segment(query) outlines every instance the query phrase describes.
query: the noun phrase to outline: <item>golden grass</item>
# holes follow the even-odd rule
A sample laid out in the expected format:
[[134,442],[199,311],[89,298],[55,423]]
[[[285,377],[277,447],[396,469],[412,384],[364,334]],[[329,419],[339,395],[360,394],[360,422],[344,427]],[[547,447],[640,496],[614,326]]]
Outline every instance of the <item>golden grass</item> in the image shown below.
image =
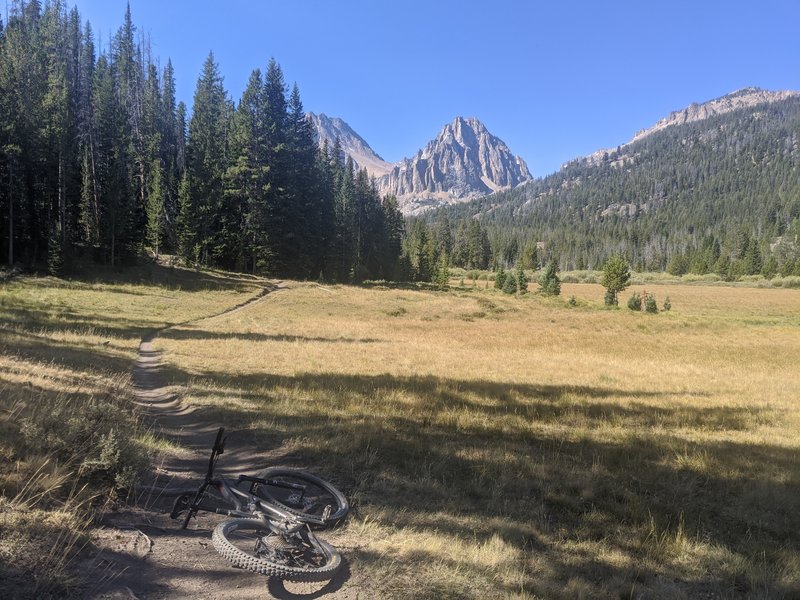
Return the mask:
[[113,488],[128,488],[138,468],[147,463],[147,455],[164,448],[164,444],[143,427],[132,404],[131,371],[141,336],[152,329],[219,312],[241,302],[260,288],[260,280],[215,273],[161,268],[154,265],[134,272],[141,281],[97,282],[25,277],[0,285],[0,535],[1,597],[68,597],[75,584],[67,569],[87,523],[89,501]]
[[[673,311],[654,315],[602,308],[602,287],[564,283],[561,298],[514,298],[489,290],[453,290],[448,293],[296,284],[243,311],[166,331],[157,343],[167,352],[175,384],[185,386],[187,400],[228,424],[252,427],[289,463],[317,469],[344,487],[357,509],[343,535],[353,565],[389,597],[694,597],[698,595],[787,597],[800,594],[799,434],[800,294],[794,290],[647,284],[661,305],[669,294]],[[565,303],[574,294],[578,307]]]

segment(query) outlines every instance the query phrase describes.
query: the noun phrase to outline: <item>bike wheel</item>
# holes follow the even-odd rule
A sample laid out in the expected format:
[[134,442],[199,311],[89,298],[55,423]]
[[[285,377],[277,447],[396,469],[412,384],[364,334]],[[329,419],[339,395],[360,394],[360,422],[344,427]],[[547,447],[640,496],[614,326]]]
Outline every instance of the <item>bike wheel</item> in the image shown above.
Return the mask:
[[341,565],[341,556],[335,548],[326,542],[315,538],[317,546],[310,540],[313,534],[305,530],[286,535],[277,534],[258,519],[233,519],[220,524],[214,529],[212,540],[216,550],[236,566],[264,575],[292,581],[309,582],[325,581],[333,577]]
[[[327,481],[308,473],[293,469],[276,467],[267,469],[258,474],[259,478],[267,480],[267,484],[258,484],[254,491],[257,496],[315,524],[329,526],[343,519],[349,511],[348,501],[340,491]],[[324,512],[329,505],[330,514],[324,519]]]

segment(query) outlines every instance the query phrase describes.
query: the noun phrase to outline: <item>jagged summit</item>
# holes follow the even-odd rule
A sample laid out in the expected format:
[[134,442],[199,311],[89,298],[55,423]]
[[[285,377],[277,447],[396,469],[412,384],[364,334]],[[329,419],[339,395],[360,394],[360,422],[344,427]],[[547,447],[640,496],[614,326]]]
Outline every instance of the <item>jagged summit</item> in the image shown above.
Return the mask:
[[314,125],[318,142],[321,147],[326,139],[331,146],[338,135],[344,152],[353,159],[358,168],[365,168],[376,180],[380,193],[396,195],[402,211],[406,213],[417,213],[446,204],[459,202],[516,186],[531,179],[527,166],[521,158],[513,154],[504,142],[490,133],[481,121],[473,117],[457,117],[445,126],[438,135],[412,157],[393,164],[385,162],[343,119],[308,113],[309,118]]
[[415,213],[444,204],[450,204],[489,194],[501,189],[513,187],[531,179],[527,166],[521,158],[513,154],[504,142],[489,132],[481,121],[475,118],[456,117],[453,121],[445,126],[440,133],[412,158],[407,158],[396,164],[390,173],[378,181],[380,192],[396,195],[402,210],[407,213]]

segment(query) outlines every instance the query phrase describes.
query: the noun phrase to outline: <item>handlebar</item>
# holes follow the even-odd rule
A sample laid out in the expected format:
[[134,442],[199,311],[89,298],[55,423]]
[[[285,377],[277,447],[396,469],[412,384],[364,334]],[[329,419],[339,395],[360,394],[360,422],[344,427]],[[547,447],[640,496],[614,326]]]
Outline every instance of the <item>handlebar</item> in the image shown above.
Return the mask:
[[208,469],[206,477],[207,482],[212,479],[214,466],[217,456],[224,453],[224,448],[225,438],[223,438],[225,428],[219,427],[209,460]]

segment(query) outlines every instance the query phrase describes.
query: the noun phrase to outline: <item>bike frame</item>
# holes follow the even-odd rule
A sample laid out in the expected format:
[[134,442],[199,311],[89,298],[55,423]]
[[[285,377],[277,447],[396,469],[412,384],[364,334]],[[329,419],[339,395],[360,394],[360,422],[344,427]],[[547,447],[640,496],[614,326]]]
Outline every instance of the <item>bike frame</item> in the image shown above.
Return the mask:
[[[214,478],[214,469],[220,454],[224,452],[224,428],[220,428],[210,456],[205,480],[198,490],[193,500],[188,505],[188,512],[182,524],[183,530],[187,527],[191,518],[201,511],[241,518],[252,518],[256,516],[266,525],[276,533],[283,534],[293,533],[307,527],[307,522],[318,523],[318,519],[307,519],[283,510],[255,495],[257,485],[270,485],[304,492],[306,487],[296,484],[242,475],[236,479]],[[215,504],[203,502],[206,491],[210,487],[216,489],[225,501],[232,505],[232,509],[219,507]],[[243,490],[238,487],[243,483],[249,483],[249,490]]]

